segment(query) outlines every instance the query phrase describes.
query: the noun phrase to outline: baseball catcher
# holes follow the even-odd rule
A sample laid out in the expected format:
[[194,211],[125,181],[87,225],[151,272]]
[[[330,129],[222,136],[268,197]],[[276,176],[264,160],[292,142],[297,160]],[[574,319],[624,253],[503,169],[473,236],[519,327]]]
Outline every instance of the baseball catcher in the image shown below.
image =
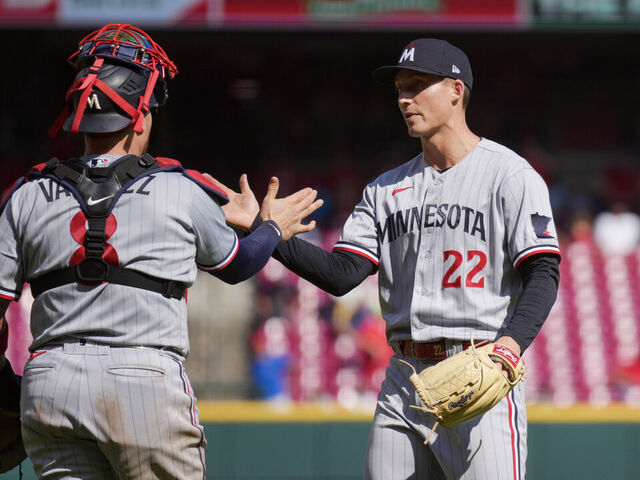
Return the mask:
[[34,299],[30,322],[33,339],[20,386],[20,405],[18,410],[18,386],[8,363],[3,360],[2,369],[1,470],[9,469],[23,458],[26,449],[38,478],[126,478],[201,479],[207,477],[204,450],[206,442],[193,391],[183,364],[189,352],[186,294],[200,268],[230,284],[245,280],[263,268],[278,243],[293,235],[314,229],[314,224],[301,224],[303,219],[322,205],[314,189],[305,189],[283,198],[276,198],[279,182],[273,176],[263,203],[261,228],[241,239],[226,223],[222,207],[229,199],[202,174],[182,166],[178,160],[153,156],[147,152],[155,113],[167,100],[167,84],[178,70],[160,46],[143,31],[126,24],[109,24],[85,37],[69,60],[77,74],[66,96],[65,108],[49,133],[54,134],[60,129],[79,135],[84,142],[84,154],[74,158],[52,159],[35,166],[17,183],[0,206],[0,318],[11,300],[19,300],[24,284],[29,282]]

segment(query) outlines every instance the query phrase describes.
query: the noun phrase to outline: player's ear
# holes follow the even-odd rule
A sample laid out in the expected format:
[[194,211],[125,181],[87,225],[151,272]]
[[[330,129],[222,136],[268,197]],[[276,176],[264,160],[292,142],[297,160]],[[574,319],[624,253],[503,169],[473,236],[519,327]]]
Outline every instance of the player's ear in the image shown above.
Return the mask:
[[449,79],[451,88],[451,101],[454,106],[459,104],[462,105],[465,91],[465,84],[459,79]]

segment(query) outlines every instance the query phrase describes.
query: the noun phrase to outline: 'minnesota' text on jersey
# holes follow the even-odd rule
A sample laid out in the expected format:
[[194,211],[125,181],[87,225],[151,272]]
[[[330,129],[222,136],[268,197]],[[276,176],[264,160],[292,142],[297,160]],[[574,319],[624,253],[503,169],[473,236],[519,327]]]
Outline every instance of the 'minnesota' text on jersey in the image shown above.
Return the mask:
[[499,329],[510,318],[516,305],[521,284],[517,269],[524,258],[541,253],[560,254],[547,189],[543,180],[526,161],[507,148],[483,138],[462,161],[442,173],[429,166],[421,154],[401,166],[383,174],[365,188],[363,198],[347,221],[335,249],[356,252],[379,264],[379,293],[382,313],[386,321],[389,343],[400,340],[431,341],[437,339],[468,340],[472,333],[476,339],[494,340]]

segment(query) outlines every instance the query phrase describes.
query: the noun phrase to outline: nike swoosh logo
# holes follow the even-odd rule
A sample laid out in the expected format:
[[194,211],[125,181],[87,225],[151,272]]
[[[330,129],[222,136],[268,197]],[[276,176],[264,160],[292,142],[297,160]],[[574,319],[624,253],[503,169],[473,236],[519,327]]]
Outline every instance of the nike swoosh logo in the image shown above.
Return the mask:
[[93,200],[90,196],[88,200],[87,199],[87,204],[90,206],[92,206],[102,202],[108,199],[113,197],[113,195],[110,195],[108,196]]
[[394,189],[392,192],[392,195],[394,195],[398,193],[406,190],[414,188],[411,186],[407,187]]

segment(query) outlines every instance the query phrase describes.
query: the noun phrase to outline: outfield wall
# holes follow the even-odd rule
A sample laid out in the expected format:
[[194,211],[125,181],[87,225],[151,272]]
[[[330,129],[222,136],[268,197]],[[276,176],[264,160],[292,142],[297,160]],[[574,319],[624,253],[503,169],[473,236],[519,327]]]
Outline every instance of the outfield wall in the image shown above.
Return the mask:
[[[202,402],[199,406],[208,441],[206,449],[209,480],[358,480],[362,478],[362,461],[371,418],[371,413],[359,413],[321,405],[303,405],[292,407],[270,407],[262,403],[241,402],[225,403]],[[580,406],[565,409],[543,406],[529,406],[529,457],[527,463],[527,480],[579,479],[584,480],[598,479],[635,480],[640,477],[640,410],[618,405],[602,409]],[[24,480],[34,479],[33,470],[29,464],[25,464]],[[0,480],[18,479],[17,470],[0,476]]]

